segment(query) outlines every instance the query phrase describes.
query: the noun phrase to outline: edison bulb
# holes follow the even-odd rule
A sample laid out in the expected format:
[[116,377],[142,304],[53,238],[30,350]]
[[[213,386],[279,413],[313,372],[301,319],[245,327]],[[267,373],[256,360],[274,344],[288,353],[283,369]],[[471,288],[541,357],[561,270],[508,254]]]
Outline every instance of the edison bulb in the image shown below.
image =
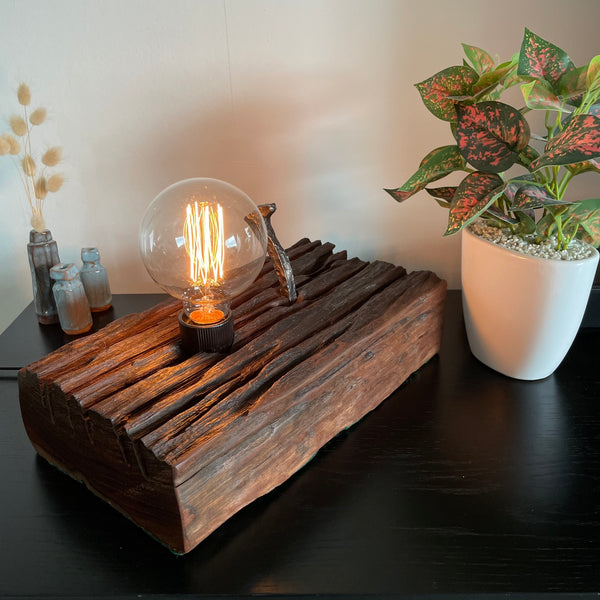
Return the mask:
[[[141,221],[139,235],[140,252],[145,266],[152,279],[170,295],[183,301],[183,313],[180,317],[182,332],[189,337],[189,328],[199,331],[199,350],[215,351],[211,340],[219,330],[230,332],[225,335],[233,337],[230,301],[252,284],[263,266],[267,249],[267,234],[265,224],[258,208],[246,194],[234,186],[219,180],[207,178],[194,178],[178,182],[166,188],[150,204]],[[229,342],[216,342],[219,349]],[[210,340],[204,344],[203,337]]]

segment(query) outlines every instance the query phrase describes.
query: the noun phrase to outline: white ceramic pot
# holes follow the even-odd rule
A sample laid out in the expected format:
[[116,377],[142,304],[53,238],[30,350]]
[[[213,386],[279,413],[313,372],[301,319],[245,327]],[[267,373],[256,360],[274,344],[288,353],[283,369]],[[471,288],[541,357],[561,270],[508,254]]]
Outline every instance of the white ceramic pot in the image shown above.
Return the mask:
[[572,261],[551,260],[529,256],[501,247],[477,236],[466,228],[462,232],[462,249],[461,274],[464,317],[469,344],[472,352],[481,362],[501,373],[517,379],[536,380],[549,376],[560,364],[570,347],[581,323],[589,297],[599,258],[598,252],[588,259]]

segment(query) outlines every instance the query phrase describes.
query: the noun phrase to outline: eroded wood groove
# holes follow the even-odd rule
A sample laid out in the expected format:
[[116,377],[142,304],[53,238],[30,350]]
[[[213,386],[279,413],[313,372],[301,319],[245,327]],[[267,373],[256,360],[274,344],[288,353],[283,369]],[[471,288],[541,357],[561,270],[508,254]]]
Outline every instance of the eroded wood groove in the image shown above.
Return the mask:
[[280,292],[278,278],[267,261],[254,285],[233,304],[236,333],[233,349],[228,355],[200,354],[188,358],[181,352],[176,314],[181,305],[170,300],[138,315],[130,315],[85,338],[80,338],[19,372],[20,399],[24,423],[32,443],[41,455],[85,484],[176,552],[187,552],[244,505],[274,488],[307,462],[328,440],[373,409],[439,349],[446,284],[430,272],[406,273],[405,269],[381,262],[368,263],[335,251],[332,244],[301,240],[288,249],[299,297],[291,306]]
[[[369,299],[372,294],[384,287],[405,272],[386,263],[371,263],[356,275],[338,286],[329,294],[316,300],[300,312],[297,305],[286,307],[287,316],[282,309],[277,309],[277,319],[271,319],[269,328],[246,343],[236,351],[228,355],[204,373],[200,379],[155,403],[144,413],[138,415],[127,424],[126,428],[129,435],[135,438],[145,434],[145,443],[151,447],[157,439],[159,444],[164,442],[186,427],[207,409],[202,396],[225,384],[232,377],[239,377],[240,372],[245,379],[251,377],[273,358],[338,320]],[[151,432],[147,432],[150,427],[171,415],[175,415]],[[198,397],[200,401],[190,408],[185,408]]]
[[180,308],[180,301],[169,299],[155,307],[141,313],[129,315],[109,324],[101,330],[90,335],[73,341],[45,357],[29,365],[30,369],[42,380],[46,378],[57,377],[67,369],[71,369],[76,365],[82,365],[94,359],[101,351],[122,340],[127,339],[161,321],[173,314]]

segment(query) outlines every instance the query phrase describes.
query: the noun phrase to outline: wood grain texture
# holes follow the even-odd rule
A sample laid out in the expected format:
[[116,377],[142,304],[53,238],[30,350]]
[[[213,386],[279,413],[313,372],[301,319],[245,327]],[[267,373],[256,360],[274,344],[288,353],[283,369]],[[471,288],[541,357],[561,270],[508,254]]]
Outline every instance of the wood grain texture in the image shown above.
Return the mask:
[[30,440],[41,456],[76,478],[178,554],[188,552],[238,510],[278,486],[309,461],[324,444],[372,410],[439,350],[446,284],[433,273],[422,271],[407,274],[403,268],[379,261],[368,263],[333,252],[333,245],[302,240],[288,250],[297,285],[298,300],[290,305],[279,293],[277,275],[266,265],[253,287],[235,302],[236,339],[230,354],[184,356],[178,344],[177,303],[167,301],[148,311],[120,319],[98,332],[74,342],[19,371],[21,414]]

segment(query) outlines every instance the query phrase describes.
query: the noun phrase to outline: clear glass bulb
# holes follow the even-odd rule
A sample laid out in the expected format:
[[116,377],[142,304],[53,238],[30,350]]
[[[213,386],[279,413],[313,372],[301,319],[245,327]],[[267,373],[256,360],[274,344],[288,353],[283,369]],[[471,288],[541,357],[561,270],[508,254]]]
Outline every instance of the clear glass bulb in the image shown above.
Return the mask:
[[267,249],[267,235],[264,221],[257,207],[246,194],[234,186],[219,180],[207,178],[195,178],[178,182],[163,190],[149,206],[140,223],[139,238],[140,250],[145,267],[153,280],[169,294],[182,300],[185,313],[193,323],[200,326],[217,324],[230,315],[229,301],[246,289],[255,279],[263,266]]

